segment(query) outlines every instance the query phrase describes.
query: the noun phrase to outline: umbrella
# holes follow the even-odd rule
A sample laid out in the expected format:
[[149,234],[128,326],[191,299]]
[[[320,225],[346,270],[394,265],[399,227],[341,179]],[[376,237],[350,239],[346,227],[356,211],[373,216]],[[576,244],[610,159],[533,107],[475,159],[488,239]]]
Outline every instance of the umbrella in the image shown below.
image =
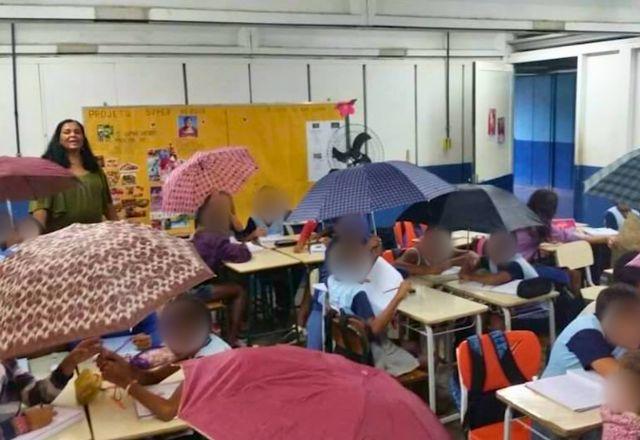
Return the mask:
[[640,207],[640,147],[626,154],[594,174],[584,182],[585,188],[585,193],[604,197],[617,202],[623,202],[635,207]]
[[195,153],[190,159],[171,172],[162,189],[162,210],[169,213],[195,213],[202,203],[214,190],[225,191],[232,194],[237,192],[251,175],[259,169],[246,147],[229,147]]
[[120,221],[88,225],[75,224],[55,232],[24,242],[14,254],[0,263],[0,359],[19,356],[55,345],[130,328],[171,298],[212,277],[212,273],[196,253],[189,242],[145,226]]
[[384,371],[354,363],[340,356],[289,346],[266,347],[238,349],[188,362],[182,365],[185,375],[179,417],[208,438],[219,440],[300,439],[448,439],[449,435],[434,415],[418,397],[403,387]]
[[375,211],[413,204],[419,202],[432,199],[455,190],[453,186],[431,173],[407,162],[399,161],[389,161],[368,164],[329,173],[321,179],[311,188],[302,201],[289,217],[289,221],[305,221],[311,219],[322,221],[350,214],[368,214]]
[[80,182],[71,171],[49,160],[33,157],[15,157],[1,156],[0,161],[0,200],[8,200],[9,214],[12,216],[10,201],[15,200],[30,200],[42,197],[46,197],[69,189]]
[[458,191],[439,197],[431,202],[414,204],[400,215],[399,220],[410,221],[415,223],[434,224],[449,230],[471,230],[489,233],[499,230],[513,231],[524,228],[538,226],[542,224],[537,216],[523,203],[511,193],[491,185],[472,185],[464,184],[457,187]]

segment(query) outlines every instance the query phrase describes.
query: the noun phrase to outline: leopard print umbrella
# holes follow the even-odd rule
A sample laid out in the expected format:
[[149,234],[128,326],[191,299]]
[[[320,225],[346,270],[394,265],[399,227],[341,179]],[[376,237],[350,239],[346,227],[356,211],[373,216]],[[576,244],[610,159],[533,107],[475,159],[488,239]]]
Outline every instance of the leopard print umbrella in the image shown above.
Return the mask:
[[77,224],[23,243],[15,253],[0,263],[0,359],[19,356],[48,347],[132,327],[167,301],[204,281],[213,277],[213,273],[199,257],[189,242],[145,226],[120,221],[89,225]]

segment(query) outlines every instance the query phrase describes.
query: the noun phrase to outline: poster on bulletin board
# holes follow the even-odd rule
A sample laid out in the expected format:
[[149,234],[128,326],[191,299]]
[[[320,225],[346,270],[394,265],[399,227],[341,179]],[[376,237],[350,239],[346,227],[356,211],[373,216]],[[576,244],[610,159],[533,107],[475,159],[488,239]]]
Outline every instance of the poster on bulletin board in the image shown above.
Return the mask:
[[309,187],[326,169],[309,159],[311,157],[321,158],[322,145],[308,145],[310,124],[341,120],[334,104],[311,104],[279,104],[175,106],[89,107],[82,109],[87,137],[107,176],[115,206],[120,218],[148,224],[176,235],[188,235],[194,230],[193,216],[188,214],[175,215],[162,212],[162,185],[172,171],[196,152],[229,146],[246,146],[260,168],[238,194],[234,195],[237,212],[242,220],[251,215],[252,199],[257,190],[264,185],[272,185],[287,193],[291,207],[298,203]]

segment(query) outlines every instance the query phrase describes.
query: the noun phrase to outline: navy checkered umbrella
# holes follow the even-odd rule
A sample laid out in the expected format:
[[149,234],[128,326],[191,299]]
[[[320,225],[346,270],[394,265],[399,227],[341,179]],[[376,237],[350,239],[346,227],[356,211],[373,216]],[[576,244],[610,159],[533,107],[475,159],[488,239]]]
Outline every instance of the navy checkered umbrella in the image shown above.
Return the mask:
[[455,187],[429,172],[408,162],[396,161],[388,161],[363,165],[356,167],[332,172],[318,181],[309,191],[298,206],[289,217],[289,221],[303,221],[312,219],[322,221],[351,214],[366,214],[381,210],[408,205],[422,201],[427,201],[444,194],[454,191]]
[[640,207],[640,148],[637,148],[621,157],[609,165],[598,171],[585,181],[585,192],[592,195],[602,196],[616,202],[626,203],[634,207]]

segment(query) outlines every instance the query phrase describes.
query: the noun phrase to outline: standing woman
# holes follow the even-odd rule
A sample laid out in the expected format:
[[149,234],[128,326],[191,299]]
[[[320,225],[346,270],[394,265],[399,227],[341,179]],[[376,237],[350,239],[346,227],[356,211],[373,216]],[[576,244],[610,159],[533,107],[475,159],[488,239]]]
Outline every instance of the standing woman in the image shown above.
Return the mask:
[[105,218],[109,220],[118,220],[117,216],[111,197],[107,179],[91,149],[82,124],[76,120],[66,119],[59,123],[43,157],[64,167],[70,169],[80,181],[79,185],[64,192],[32,202],[30,206],[30,212],[43,226],[47,233],[61,229],[74,223],[99,223]]

